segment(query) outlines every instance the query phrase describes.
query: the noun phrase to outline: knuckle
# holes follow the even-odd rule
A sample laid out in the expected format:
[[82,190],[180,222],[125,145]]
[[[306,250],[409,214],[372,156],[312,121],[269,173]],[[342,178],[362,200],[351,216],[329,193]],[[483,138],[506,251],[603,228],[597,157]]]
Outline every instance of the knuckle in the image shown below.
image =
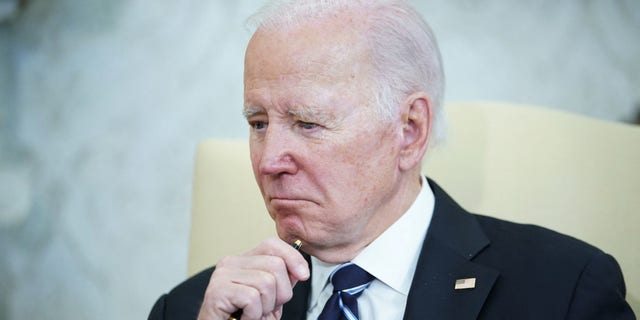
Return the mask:
[[258,319],[263,313],[262,303],[260,297],[261,297],[260,293],[256,290],[252,288],[251,290],[246,290],[243,294],[238,301],[238,305],[243,306],[243,318],[252,319]]
[[272,256],[265,260],[265,267],[269,270],[276,272],[286,269],[286,265],[283,259],[279,257],[273,256]]
[[245,297],[245,303],[248,305],[261,304],[261,295],[259,291],[257,290],[248,290]]
[[273,250],[271,248],[277,247],[276,246],[278,245],[279,239],[272,237],[262,240],[259,246],[261,248],[269,252]]
[[266,243],[273,246],[273,245],[277,245],[281,240],[279,238],[275,237],[268,237],[270,238],[266,238],[265,241]]
[[293,296],[293,292],[289,287],[287,290],[283,290],[277,297],[276,302],[277,305],[281,305],[289,301]]
[[230,264],[230,260],[232,260],[232,257],[229,256],[225,256],[221,258],[216,265],[216,269],[224,268]]
[[260,279],[258,287],[259,291],[264,294],[269,294],[267,293],[272,292],[276,285],[276,280],[275,276],[267,272],[263,272],[260,276]]

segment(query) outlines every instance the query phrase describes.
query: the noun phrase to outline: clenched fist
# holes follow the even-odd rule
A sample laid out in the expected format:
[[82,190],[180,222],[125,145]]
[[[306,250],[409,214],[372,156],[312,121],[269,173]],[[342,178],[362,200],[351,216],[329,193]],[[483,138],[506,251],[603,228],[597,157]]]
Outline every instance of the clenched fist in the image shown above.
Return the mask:
[[277,238],[270,238],[263,241],[254,249],[239,256],[228,256],[221,259],[217,264],[205,293],[204,300],[197,320],[227,320],[231,314],[242,308],[242,320],[263,319],[280,319],[282,312],[282,305],[292,298],[292,289],[297,282],[308,279],[310,275],[308,263],[298,251],[285,242]]

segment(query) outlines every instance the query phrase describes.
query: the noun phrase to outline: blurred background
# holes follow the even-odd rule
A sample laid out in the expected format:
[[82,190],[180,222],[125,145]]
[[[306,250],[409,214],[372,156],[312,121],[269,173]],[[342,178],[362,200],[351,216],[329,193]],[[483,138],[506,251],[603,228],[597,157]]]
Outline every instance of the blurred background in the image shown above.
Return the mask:
[[[196,142],[209,137],[245,138],[248,131],[241,115],[243,54],[250,35],[243,22],[263,1],[181,0],[0,0],[0,319],[144,319],[156,298],[185,278],[193,161]],[[640,106],[640,0],[592,1],[423,0],[413,1],[428,20],[439,39],[447,76],[447,101],[494,100],[539,105],[612,121],[637,122]]]

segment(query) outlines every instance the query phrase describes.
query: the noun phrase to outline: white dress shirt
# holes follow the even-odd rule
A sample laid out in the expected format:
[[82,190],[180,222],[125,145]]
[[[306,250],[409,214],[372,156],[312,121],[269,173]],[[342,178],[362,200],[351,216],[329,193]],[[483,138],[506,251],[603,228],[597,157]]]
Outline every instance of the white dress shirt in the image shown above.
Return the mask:
[[[421,190],[411,207],[393,224],[351,261],[371,274],[376,278],[357,300],[360,319],[367,320],[373,320],[402,319],[404,312],[410,287],[415,271],[418,258],[432,217],[435,199],[433,193],[424,177],[421,177]],[[315,320],[322,311],[326,302],[332,294],[332,286],[328,279],[329,275],[337,265],[325,263],[311,256],[312,268],[312,279],[307,320]]]

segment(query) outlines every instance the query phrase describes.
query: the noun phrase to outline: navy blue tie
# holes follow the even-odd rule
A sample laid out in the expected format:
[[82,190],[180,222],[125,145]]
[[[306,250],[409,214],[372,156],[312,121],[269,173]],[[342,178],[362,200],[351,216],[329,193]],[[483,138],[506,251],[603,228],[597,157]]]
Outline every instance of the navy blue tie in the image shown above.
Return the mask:
[[333,285],[333,293],[327,302],[323,310],[317,320],[339,320],[343,319],[350,320],[358,320],[358,310],[357,299],[370,284],[374,280],[373,276],[353,263],[349,262],[338,266],[332,273],[329,279]]

